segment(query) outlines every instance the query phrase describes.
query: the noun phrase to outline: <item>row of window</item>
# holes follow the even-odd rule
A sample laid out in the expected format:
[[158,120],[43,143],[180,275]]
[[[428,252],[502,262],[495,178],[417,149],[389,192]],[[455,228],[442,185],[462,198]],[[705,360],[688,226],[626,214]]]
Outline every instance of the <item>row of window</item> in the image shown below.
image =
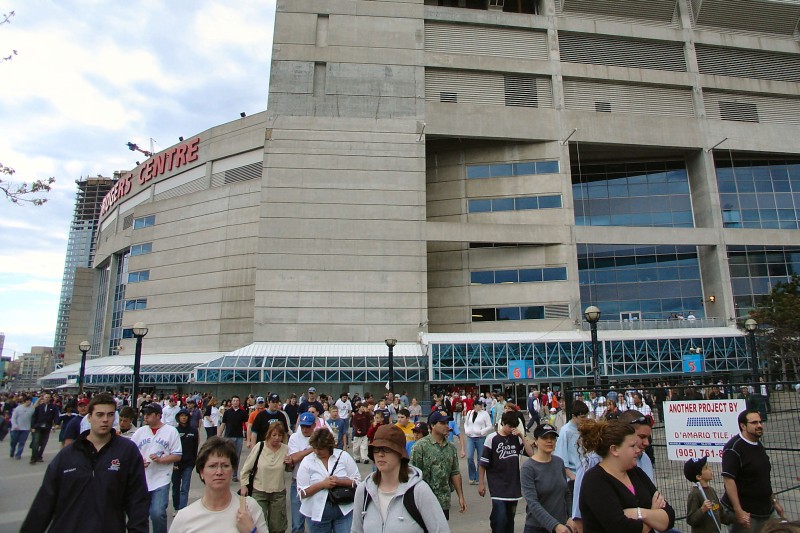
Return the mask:
[[522,306],[520,307],[477,308],[473,308],[471,312],[472,318],[472,322],[499,321],[512,320],[540,320],[545,318],[545,306]]
[[543,196],[533,196],[487,199],[477,199],[468,201],[468,213],[494,212],[543,209],[562,208],[562,199],[561,195],[545,195]]
[[129,299],[125,301],[125,311],[142,310],[147,308],[147,298],[139,298],[137,299]]
[[545,268],[540,268],[509,270],[485,271],[475,271],[471,272],[471,284],[488,284],[521,283],[552,281],[563,281],[567,280],[567,267],[547,267]]
[[139,229],[149,227],[155,225],[155,215],[150,215],[134,219],[133,225],[133,229]]
[[133,283],[147,281],[149,280],[150,272],[149,270],[144,270],[138,271],[129,272],[128,277],[128,283]]
[[800,225],[800,164],[795,160],[779,160],[769,161],[717,159],[715,162],[717,183],[720,195],[720,201],[724,226],[731,228],[770,229],[798,229]]
[[466,174],[468,179],[473,179],[505,177],[521,176],[543,174],[551,174],[559,172],[559,162],[556,160],[552,161],[527,162],[519,163],[506,163],[486,165],[469,165],[466,169]]
[[152,243],[148,242],[149,243],[144,243],[140,244],[132,245],[130,249],[130,256],[144,255],[152,253]]

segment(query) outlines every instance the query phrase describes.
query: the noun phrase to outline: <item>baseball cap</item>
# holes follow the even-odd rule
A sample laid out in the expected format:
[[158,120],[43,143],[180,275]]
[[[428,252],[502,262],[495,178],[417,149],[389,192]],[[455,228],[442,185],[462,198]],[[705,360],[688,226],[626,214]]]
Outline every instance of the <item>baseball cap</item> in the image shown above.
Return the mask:
[[298,421],[299,425],[304,426],[312,426],[315,424],[316,418],[312,413],[308,412],[303,412],[305,413],[300,414]]
[[264,397],[259,396],[259,397],[256,398],[256,403],[264,403],[265,400]]
[[432,426],[441,422],[445,422],[445,423],[449,422],[448,416],[445,412],[439,411],[434,411],[428,418],[428,426]]
[[424,422],[417,422],[414,426],[412,430],[414,432],[418,432],[424,434],[422,435],[427,435],[428,433],[428,425]]
[[89,400],[85,398],[81,398],[83,399],[78,400],[77,405],[80,406],[85,406],[89,404]]
[[700,475],[702,470],[706,464],[708,459],[706,456],[701,458],[693,458],[688,460],[684,465],[684,475],[689,482],[696,483],[697,481],[697,476]]
[[307,392],[312,393],[316,393],[316,389],[313,387],[309,387],[307,391]]
[[153,402],[145,405],[142,408],[142,412],[145,414],[151,414],[153,413],[162,414],[163,412],[161,405],[158,403]]
[[550,424],[539,424],[535,429],[533,433],[535,440],[549,434],[553,434],[558,435],[558,432],[555,427]]
[[277,393],[273,393],[268,396],[269,403],[270,402],[280,402],[280,398],[278,394]]

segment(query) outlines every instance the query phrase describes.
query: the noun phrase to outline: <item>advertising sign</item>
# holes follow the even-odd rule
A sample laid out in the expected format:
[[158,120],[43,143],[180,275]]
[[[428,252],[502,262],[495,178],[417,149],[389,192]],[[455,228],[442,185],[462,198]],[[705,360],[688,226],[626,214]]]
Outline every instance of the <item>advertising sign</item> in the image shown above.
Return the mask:
[[510,360],[508,366],[508,379],[512,380],[533,379],[533,368],[532,361],[520,360]]
[[682,365],[684,373],[702,373],[704,370],[704,355],[701,353],[695,354],[686,354],[682,355]]
[[710,462],[721,462],[723,445],[731,438],[739,433],[737,418],[739,413],[745,410],[745,400],[717,400],[671,401],[664,402],[665,433],[669,460],[686,462],[686,459],[708,457]]

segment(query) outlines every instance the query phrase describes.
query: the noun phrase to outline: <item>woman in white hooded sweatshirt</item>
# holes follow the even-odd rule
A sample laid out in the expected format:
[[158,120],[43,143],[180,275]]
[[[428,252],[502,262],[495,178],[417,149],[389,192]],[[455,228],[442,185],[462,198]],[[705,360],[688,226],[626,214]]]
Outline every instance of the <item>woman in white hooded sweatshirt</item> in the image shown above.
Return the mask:
[[450,533],[450,528],[438,500],[422,477],[421,471],[409,464],[409,459],[405,449],[406,437],[402,430],[394,425],[382,425],[377,430],[373,441],[368,447],[368,455],[377,468],[356,490],[351,533],[384,533],[391,527],[391,533],[446,533]]

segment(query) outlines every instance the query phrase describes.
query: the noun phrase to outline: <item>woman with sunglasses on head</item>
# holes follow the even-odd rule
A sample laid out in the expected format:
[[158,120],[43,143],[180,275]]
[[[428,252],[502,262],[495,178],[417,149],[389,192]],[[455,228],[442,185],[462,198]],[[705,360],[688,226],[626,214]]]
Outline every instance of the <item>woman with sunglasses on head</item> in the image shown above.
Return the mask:
[[353,533],[385,531],[388,525],[393,533],[421,533],[425,531],[432,533],[445,533],[450,531],[449,526],[438,500],[428,485],[422,478],[422,472],[409,464],[409,458],[406,451],[406,436],[399,427],[392,425],[381,425],[375,433],[374,439],[368,449],[368,455],[373,461],[377,469],[357,488],[355,496],[352,529]]
[[588,470],[583,477],[578,498],[584,533],[640,533],[654,530],[665,531],[674,527],[675,513],[643,470],[637,466],[641,443],[633,424],[618,420],[584,420],[579,426],[582,444],[587,453],[595,452],[601,459],[600,463]]
[[300,513],[310,519],[309,533],[349,533],[351,529],[353,501],[334,501],[331,489],[339,487],[355,488],[360,480],[360,475],[357,465],[348,452],[334,448],[336,444],[334,437],[328,429],[317,429],[310,438],[309,443],[314,452],[305,457],[298,468],[297,477],[297,487],[301,502]]

